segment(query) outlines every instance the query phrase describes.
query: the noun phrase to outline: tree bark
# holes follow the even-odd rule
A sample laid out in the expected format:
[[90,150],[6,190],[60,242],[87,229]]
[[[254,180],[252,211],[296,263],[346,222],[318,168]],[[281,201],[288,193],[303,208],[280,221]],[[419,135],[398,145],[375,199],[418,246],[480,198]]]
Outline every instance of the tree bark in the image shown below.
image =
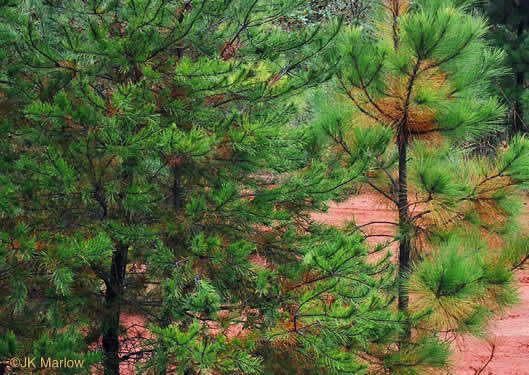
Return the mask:
[[[398,169],[399,173],[398,178],[398,194],[399,228],[400,233],[399,250],[398,288],[398,306],[399,312],[404,313],[407,319],[408,315],[409,298],[407,285],[410,262],[411,243],[410,234],[410,220],[408,208],[407,166],[407,152],[408,136],[399,131],[398,143],[399,163]],[[403,333],[403,339],[409,338],[411,329],[408,321],[405,325],[405,329]]]
[[119,366],[120,362],[119,353],[120,344],[119,339],[119,330],[120,322],[121,304],[123,293],[123,282],[125,277],[128,252],[127,246],[119,244],[112,257],[110,276],[106,284],[105,304],[106,310],[103,323],[103,333],[102,342],[104,354],[104,375],[119,375]]

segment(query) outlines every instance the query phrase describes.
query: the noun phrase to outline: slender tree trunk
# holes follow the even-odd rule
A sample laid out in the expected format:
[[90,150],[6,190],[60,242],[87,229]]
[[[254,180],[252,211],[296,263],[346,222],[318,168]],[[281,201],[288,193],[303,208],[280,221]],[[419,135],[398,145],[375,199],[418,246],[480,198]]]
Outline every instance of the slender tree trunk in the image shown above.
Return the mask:
[[106,310],[103,325],[104,331],[102,340],[104,355],[104,375],[119,375],[119,366],[120,362],[119,353],[120,344],[119,339],[119,332],[121,305],[123,290],[123,281],[125,276],[128,253],[127,246],[120,244],[115,251],[112,257],[110,276],[106,286],[105,304]]
[[[414,67],[413,74],[408,85],[407,96],[405,103],[405,114],[403,119],[398,128],[397,137],[397,143],[399,159],[398,172],[398,199],[397,203],[399,214],[399,230],[400,234],[399,247],[398,291],[398,311],[405,314],[406,320],[401,339],[405,341],[411,336],[411,328],[408,316],[409,295],[408,292],[408,275],[409,269],[411,248],[410,227],[410,220],[408,208],[407,164],[407,148],[409,139],[408,118],[408,112],[410,99],[420,62],[419,58]],[[393,12],[393,30],[394,48],[396,52],[399,48],[398,27],[399,7],[397,5]]]
[[[408,310],[409,298],[407,285],[410,262],[411,243],[410,234],[410,220],[408,208],[407,166],[407,147],[408,139],[407,135],[401,133],[398,138],[399,165],[398,188],[398,196],[399,224],[400,237],[399,248],[398,292],[398,310],[408,316]],[[410,336],[410,326],[408,321],[405,326],[405,330],[403,334],[404,340]]]

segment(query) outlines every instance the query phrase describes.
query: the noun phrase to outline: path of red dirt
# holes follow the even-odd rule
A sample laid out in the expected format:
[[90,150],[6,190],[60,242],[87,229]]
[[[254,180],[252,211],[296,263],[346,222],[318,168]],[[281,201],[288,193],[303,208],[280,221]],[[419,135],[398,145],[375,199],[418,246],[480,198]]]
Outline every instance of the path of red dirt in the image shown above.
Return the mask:
[[[466,336],[454,344],[455,354],[453,358],[453,374],[460,375],[529,375],[529,269],[516,273],[519,281],[520,304],[501,317],[492,322],[486,340],[480,341]],[[379,203],[376,194],[366,193],[361,195],[352,197],[343,203],[331,204],[327,214],[313,214],[315,219],[326,224],[340,226],[354,217],[358,226],[375,221],[396,221],[396,211]],[[394,225],[381,223],[367,226],[363,228],[367,234],[394,234]],[[369,237],[368,242],[372,244],[385,239],[384,237]],[[494,355],[488,364],[491,353],[492,343],[494,347]],[[529,218],[527,214],[524,220]]]

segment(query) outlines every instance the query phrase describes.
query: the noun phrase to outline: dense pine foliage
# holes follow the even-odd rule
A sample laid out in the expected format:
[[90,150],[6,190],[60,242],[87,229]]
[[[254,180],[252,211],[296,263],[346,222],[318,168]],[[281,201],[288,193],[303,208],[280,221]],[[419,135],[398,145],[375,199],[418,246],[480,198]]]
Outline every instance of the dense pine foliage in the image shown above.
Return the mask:
[[[403,0],[310,2],[295,0],[0,0],[0,154],[0,375],[14,370],[10,357],[83,360],[84,366],[59,370],[64,373],[145,374],[427,374],[449,368],[449,335],[464,333],[481,335],[489,319],[516,301],[512,272],[527,260],[527,245],[517,222],[518,205],[529,178],[529,141],[518,135],[493,155],[478,155],[473,148],[485,137],[495,137],[507,108],[491,86],[509,75],[502,51],[489,46],[487,21],[461,2],[445,0],[407,2]],[[372,248],[354,221],[339,230],[315,222],[310,213],[325,211],[328,203],[368,189],[378,192],[399,214],[396,252],[387,243]]]
[[[288,16],[301,5],[292,1],[269,3],[265,1],[215,2],[202,1],[60,2],[25,2],[3,5],[4,37],[3,131],[9,136],[2,141],[3,272],[2,286],[4,334],[16,337],[16,354],[69,357],[83,356],[88,364],[102,362],[106,374],[118,374],[121,361],[132,360],[141,363],[135,371],[191,373],[277,373],[276,366],[291,362],[291,368],[319,368],[332,374],[361,369],[353,350],[362,350],[371,340],[382,340],[396,328],[381,291],[391,284],[390,275],[374,278],[388,267],[386,260],[374,265],[365,263],[366,251],[358,237],[312,226],[308,212],[322,209],[322,202],[338,195],[341,186],[358,176],[363,165],[344,173],[328,173],[333,162],[313,153],[304,137],[305,127],[291,128],[288,121],[294,111],[292,95],[329,78],[336,62],[322,54],[335,37],[340,24],[288,29]],[[145,318],[145,331],[128,353],[122,344],[120,322],[125,313]]]

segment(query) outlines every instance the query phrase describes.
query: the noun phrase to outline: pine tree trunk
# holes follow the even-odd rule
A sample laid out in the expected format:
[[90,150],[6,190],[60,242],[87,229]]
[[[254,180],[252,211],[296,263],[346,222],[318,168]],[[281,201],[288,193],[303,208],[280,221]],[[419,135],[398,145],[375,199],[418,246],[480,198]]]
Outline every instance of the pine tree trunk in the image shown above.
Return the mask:
[[[407,287],[407,283],[410,260],[411,242],[409,234],[410,228],[410,220],[408,208],[407,166],[407,149],[408,137],[402,133],[398,138],[399,165],[398,188],[398,202],[397,202],[399,213],[399,230],[401,235],[399,245],[399,259],[398,282],[398,311],[404,313],[407,318],[408,312],[409,297]],[[410,325],[407,321],[403,335],[403,339],[407,339],[410,335]]]
[[120,362],[119,353],[119,332],[121,305],[123,290],[123,283],[127,261],[128,251],[127,246],[120,244],[117,248],[113,255],[111,264],[110,277],[106,286],[105,304],[106,310],[103,324],[104,332],[102,340],[104,355],[104,375],[119,375],[119,366]]

